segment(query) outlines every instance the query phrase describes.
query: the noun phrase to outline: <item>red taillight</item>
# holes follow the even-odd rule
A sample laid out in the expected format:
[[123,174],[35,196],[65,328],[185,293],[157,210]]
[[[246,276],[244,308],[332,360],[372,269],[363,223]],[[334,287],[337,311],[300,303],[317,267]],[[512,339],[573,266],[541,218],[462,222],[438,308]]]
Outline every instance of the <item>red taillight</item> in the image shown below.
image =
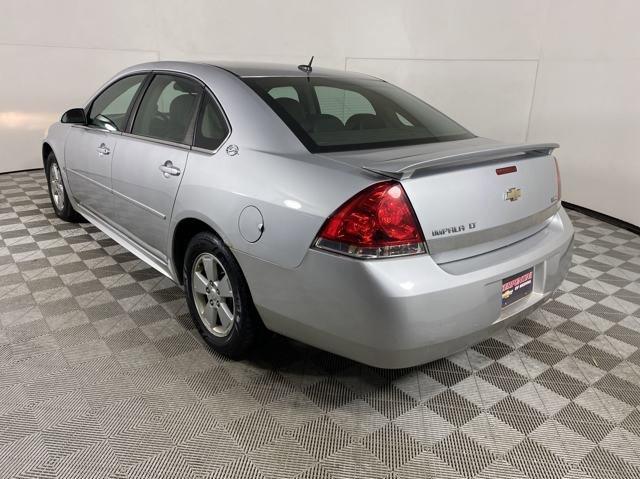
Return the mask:
[[556,170],[556,183],[557,189],[556,194],[558,203],[561,199],[561,178],[557,158],[554,157],[555,166]]
[[344,204],[329,217],[321,229],[315,242],[316,247],[354,256],[371,258],[426,253],[423,236],[412,208],[400,183],[393,181],[374,184],[360,192]]
[[517,167],[514,165],[511,166],[499,168],[496,169],[496,174],[499,175],[509,174],[510,173],[517,172]]

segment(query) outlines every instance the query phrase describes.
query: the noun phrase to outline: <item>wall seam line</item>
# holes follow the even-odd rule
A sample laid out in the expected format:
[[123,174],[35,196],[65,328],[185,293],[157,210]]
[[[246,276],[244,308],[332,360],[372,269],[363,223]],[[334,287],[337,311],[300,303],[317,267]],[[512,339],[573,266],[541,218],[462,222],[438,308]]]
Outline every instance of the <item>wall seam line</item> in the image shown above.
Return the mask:
[[537,60],[532,93],[530,103],[528,117],[527,122],[527,126],[525,138],[525,142],[529,141],[531,122],[534,105],[535,100],[536,96],[538,75],[539,72],[540,60]]

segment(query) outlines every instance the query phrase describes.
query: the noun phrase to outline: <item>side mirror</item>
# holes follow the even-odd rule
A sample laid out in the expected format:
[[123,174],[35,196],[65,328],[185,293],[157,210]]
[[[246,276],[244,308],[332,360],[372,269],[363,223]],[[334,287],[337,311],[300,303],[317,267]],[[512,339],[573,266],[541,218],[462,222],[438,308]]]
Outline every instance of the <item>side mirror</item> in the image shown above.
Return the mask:
[[61,120],[62,123],[79,124],[86,125],[86,115],[84,109],[80,108],[74,108],[67,111],[62,115]]

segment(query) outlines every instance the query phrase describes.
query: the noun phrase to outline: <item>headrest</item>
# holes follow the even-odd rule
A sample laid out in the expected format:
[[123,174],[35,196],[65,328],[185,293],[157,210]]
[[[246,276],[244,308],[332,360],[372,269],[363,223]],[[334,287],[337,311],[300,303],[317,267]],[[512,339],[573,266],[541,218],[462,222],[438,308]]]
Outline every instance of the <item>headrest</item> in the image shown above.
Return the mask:
[[175,121],[176,117],[180,117],[184,116],[186,120],[189,119],[191,115],[190,115],[193,105],[195,99],[195,95],[189,94],[183,94],[178,96],[173,99],[170,105],[169,112],[170,117],[172,117]]
[[373,114],[363,113],[359,113],[351,116],[346,122],[346,129],[351,130],[358,130],[369,129],[384,128],[385,125],[382,119],[377,116]]
[[341,131],[345,129],[344,124],[335,116],[328,114],[318,114],[310,117],[309,119],[310,121],[311,131],[316,132]]

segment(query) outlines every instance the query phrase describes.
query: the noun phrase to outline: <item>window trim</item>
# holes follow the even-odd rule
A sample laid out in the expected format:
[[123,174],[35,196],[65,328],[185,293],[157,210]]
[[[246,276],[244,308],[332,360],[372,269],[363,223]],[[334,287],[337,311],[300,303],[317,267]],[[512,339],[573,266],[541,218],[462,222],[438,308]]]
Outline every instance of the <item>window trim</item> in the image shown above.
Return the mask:
[[[86,116],[98,96],[99,96],[107,89],[119,81],[128,77],[145,74],[146,76],[132,104],[133,107],[128,114],[125,131],[113,131],[95,126],[85,125],[71,125],[71,126],[85,129],[104,132],[117,135],[180,148],[213,155],[221,149],[231,136],[233,131],[233,127],[223,106],[217,97],[204,81],[193,75],[183,72],[165,69],[155,69],[151,70],[142,70],[130,72],[125,75],[115,78],[93,95],[84,108]],[[211,150],[194,146],[195,133],[195,125],[192,132],[189,144],[177,143],[165,140],[138,135],[131,133],[131,129],[133,125],[133,121],[138,112],[141,101],[155,74],[170,74],[176,76],[181,76],[196,81],[203,89],[197,108],[198,113],[199,111],[205,94],[209,94],[213,99],[222,113],[228,130],[228,134],[216,150]],[[196,115],[192,121],[195,124]]]
[[[221,148],[227,141],[231,135],[231,125],[225,112],[222,106],[216,97],[205,85],[203,93],[201,97],[200,102],[194,124],[192,139],[192,150],[205,153],[214,154],[221,149]],[[196,140],[196,130],[199,118],[203,112],[205,105],[205,95],[209,95],[221,113],[225,124],[227,128],[227,134],[220,143],[217,148],[213,150],[202,147],[196,146],[195,142]]]
[[[86,128],[94,130],[104,131],[113,134],[121,135],[123,133],[128,131],[129,124],[133,111],[137,111],[137,104],[143,93],[147,88],[151,71],[147,70],[135,71],[117,78],[99,90],[90,100],[84,109],[87,120]],[[125,117],[125,126],[124,130],[113,131],[96,125],[89,124],[89,115],[94,104],[98,97],[102,95],[105,91],[113,86],[117,83],[128,78],[141,75],[145,75],[138,90],[127,110]]]
[[122,132],[121,136],[142,141],[174,147],[186,150],[192,150],[192,145],[181,143],[174,142],[157,138],[148,137],[131,133],[126,132]]
[[123,133],[130,133],[132,128],[134,119],[137,114],[140,104],[154,76],[153,72],[149,71],[142,86],[132,105],[132,109],[127,119],[126,127]]
[[[172,145],[179,145],[190,149],[193,145],[194,130],[195,120],[201,104],[204,91],[204,86],[203,82],[190,75],[182,74],[178,72],[164,71],[153,70],[149,76],[150,78],[146,86],[144,93],[140,97],[136,105],[135,114],[131,115],[125,131],[129,137],[138,138],[155,141],[163,144]],[[181,77],[195,82],[200,89],[196,101],[196,107],[195,109],[184,137],[184,142],[175,142],[168,140],[133,133],[132,129],[138,114],[144,98],[153,81],[158,76],[168,76]]]

